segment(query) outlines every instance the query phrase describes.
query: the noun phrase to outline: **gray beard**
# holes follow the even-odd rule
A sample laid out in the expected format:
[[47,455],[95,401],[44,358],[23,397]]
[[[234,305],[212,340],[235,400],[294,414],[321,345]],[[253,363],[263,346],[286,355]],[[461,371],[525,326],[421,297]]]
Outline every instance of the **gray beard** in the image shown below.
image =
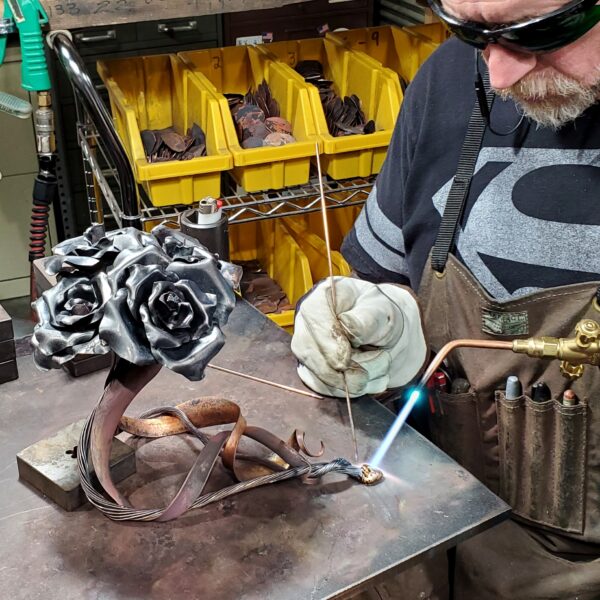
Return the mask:
[[512,99],[518,106],[525,116],[537,123],[541,127],[545,127],[557,130],[576,119],[600,99],[600,82],[591,86],[587,86],[561,74],[557,73],[551,76],[542,76],[535,74],[528,76],[513,86],[497,91],[498,95],[505,100]]

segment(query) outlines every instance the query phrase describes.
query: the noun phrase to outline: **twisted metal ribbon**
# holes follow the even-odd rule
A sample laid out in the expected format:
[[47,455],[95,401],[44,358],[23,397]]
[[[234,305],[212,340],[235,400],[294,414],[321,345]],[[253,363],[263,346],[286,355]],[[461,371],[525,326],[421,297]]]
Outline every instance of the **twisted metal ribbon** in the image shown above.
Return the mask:
[[[320,454],[312,454],[304,447],[304,433],[295,431],[289,444],[265,429],[247,425],[238,405],[226,399],[210,397],[186,402],[176,407],[162,407],[146,412],[139,418],[128,417],[123,414],[136,395],[160,371],[160,365],[136,366],[118,359],[109,374],[103,395],[84,425],[78,447],[78,465],[83,489],[89,501],[112,520],[166,521],[174,519],[193,508],[199,508],[249,489],[298,477],[309,484],[330,472],[345,474],[364,484],[374,484],[382,479],[382,472],[366,465],[356,466],[343,458],[312,464],[301,454],[313,457],[323,454],[322,443]],[[118,429],[142,437],[155,438],[186,433],[196,436],[204,446],[177,493],[165,508],[137,509],[131,506],[112,481],[109,464],[112,439]],[[219,457],[236,480],[235,484],[214,492],[202,493]],[[272,452],[268,458],[237,451],[242,435],[255,440]],[[267,474],[245,480],[239,462],[251,462],[267,470]],[[233,428],[209,436],[200,428],[234,423]],[[93,465],[99,486],[94,481],[90,472]]]

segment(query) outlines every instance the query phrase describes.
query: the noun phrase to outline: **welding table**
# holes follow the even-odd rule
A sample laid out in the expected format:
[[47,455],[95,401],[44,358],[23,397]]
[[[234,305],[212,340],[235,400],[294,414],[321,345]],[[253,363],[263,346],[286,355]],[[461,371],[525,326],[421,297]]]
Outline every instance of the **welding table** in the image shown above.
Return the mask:
[[[15,453],[88,414],[102,391],[105,371],[74,379],[62,371],[38,372],[29,355],[19,358],[19,380],[0,386],[0,596],[11,599],[110,600],[118,598],[289,599],[348,597],[383,576],[405,568],[436,552],[441,552],[507,518],[509,507],[455,462],[413,430],[405,426],[384,461],[385,482],[369,488],[337,475],[327,476],[315,486],[292,481],[256,489],[190,513],[170,523],[114,523],[89,505],[67,513],[18,480]],[[286,440],[295,427],[306,431],[309,449],[324,440],[327,458],[353,455],[344,401],[316,400],[208,369],[205,381],[194,383],[164,368],[129,409],[130,414],[204,395],[222,395],[240,404],[249,424],[260,424]],[[214,363],[286,384],[301,387],[289,347],[290,338],[256,310],[240,300],[226,329],[227,343]],[[195,440],[181,436],[137,445],[137,472],[120,485],[136,506],[164,505],[189,469],[197,449]],[[371,456],[393,421],[393,414],[372,399],[364,397],[353,404],[362,461]],[[224,470],[214,474],[220,486],[230,481]]]

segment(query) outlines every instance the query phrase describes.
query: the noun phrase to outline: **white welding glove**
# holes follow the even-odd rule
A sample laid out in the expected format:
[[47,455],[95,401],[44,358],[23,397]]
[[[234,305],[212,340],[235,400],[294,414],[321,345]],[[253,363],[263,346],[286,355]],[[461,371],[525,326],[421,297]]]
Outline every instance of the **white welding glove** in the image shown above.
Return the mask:
[[337,318],[332,307],[331,278],[322,281],[304,298],[296,315],[291,348],[300,363],[298,370],[299,376],[306,385],[320,394],[345,398],[344,375],[351,397],[381,393],[387,389],[403,386],[413,379],[423,367],[427,356],[427,346],[422,328],[420,311],[415,296],[406,288],[392,284],[375,284],[358,279],[335,276],[335,287]]

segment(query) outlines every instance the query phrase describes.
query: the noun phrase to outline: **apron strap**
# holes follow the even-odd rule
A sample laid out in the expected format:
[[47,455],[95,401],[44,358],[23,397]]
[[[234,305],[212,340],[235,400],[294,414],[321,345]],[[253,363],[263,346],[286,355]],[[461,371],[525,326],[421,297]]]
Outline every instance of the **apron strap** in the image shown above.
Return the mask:
[[[462,147],[457,169],[447,200],[441,223],[432,252],[431,259],[432,269],[440,273],[444,272],[449,253],[453,250],[456,239],[457,228],[463,214],[471,183],[486,129],[486,121],[478,103],[476,103],[468,124],[466,136]],[[486,69],[483,74],[484,89],[488,92],[486,98],[489,105],[494,93],[490,89],[489,71]]]

